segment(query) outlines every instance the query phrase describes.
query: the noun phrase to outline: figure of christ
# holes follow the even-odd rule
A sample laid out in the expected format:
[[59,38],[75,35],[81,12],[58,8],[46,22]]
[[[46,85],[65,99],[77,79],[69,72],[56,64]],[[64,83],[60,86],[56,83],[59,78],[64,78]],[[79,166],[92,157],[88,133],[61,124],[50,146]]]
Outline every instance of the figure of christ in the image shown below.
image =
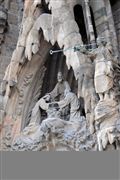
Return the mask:
[[67,81],[65,81],[63,77],[62,72],[59,71],[57,75],[57,81],[58,81],[55,87],[49,94],[51,98],[51,101],[55,101],[55,100],[59,101],[63,99],[64,97],[64,93],[65,89],[71,90],[70,89],[70,87]]
[[[38,101],[34,107],[32,111],[32,113],[30,123],[34,122],[38,122],[41,123],[41,118],[40,107],[43,110],[47,111],[47,115],[48,113],[50,117],[49,111],[51,114],[52,112],[50,108],[48,108],[50,102],[54,102],[55,100],[59,100],[57,101],[64,99],[64,93],[65,89],[66,89],[70,90],[70,86],[69,86],[68,82],[63,80],[63,76],[61,72],[58,72],[57,77],[58,82],[57,83],[55,87],[52,92],[51,92],[47,94]],[[61,114],[66,114],[64,113],[68,112],[69,107],[66,106],[64,109],[63,108]]]

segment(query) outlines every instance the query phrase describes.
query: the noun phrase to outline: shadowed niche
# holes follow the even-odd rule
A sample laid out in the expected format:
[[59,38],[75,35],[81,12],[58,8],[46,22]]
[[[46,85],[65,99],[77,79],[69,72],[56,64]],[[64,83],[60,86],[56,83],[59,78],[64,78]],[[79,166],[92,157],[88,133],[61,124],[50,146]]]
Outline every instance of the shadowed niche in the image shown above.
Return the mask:
[[[46,60],[45,67],[46,67],[46,71],[43,82],[42,91],[41,96],[43,96],[47,93],[51,91],[52,91],[55,86],[57,82],[57,75],[58,71],[61,71],[63,74],[64,79],[67,80],[71,88],[72,92],[73,92],[77,94],[77,81],[75,80],[74,73],[72,69],[72,67],[69,71],[66,64],[66,57],[62,54],[64,53],[56,53],[52,55],[49,54]],[[59,48],[57,44],[56,44],[53,49],[54,50],[58,50]]]
[[75,5],[74,10],[74,12],[75,20],[78,25],[80,34],[81,34],[82,40],[85,44],[88,42],[86,29],[85,24],[84,16],[82,6],[80,5]]

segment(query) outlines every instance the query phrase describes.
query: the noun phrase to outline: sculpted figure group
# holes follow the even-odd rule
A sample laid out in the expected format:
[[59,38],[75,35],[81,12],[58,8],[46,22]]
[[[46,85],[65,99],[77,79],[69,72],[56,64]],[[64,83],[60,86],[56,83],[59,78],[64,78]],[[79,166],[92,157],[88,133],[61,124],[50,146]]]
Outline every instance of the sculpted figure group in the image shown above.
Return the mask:
[[[4,106],[6,107],[8,100],[10,97],[12,87],[16,85],[18,81],[18,75],[25,62],[31,61],[33,56],[39,51],[42,34],[45,40],[53,45],[57,42],[60,48],[64,47],[63,48],[63,52],[66,57],[66,63],[69,70],[72,66],[76,80],[78,80],[78,96],[72,92],[68,82],[64,80],[61,72],[58,73],[57,78],[58,81],[53,91],[47,94],[38,101],[32,111],[30,123],[41,123],[42,119],[40,108],[46,111],[49,118],[55,118],[59,117],[67,111],[68,113],[69,121],[80,120],[81,118],[80,107],[80,103],[79,98],[82,97],[84,101],[84,105],[86,121],[88,122],[90,131],[91,134],[95,132],[95,124],[96,120],[105,122],[105,117],[107,123],[100,127],[100,131],[103,127],[105,128],[111,125],[107,118],[104,116],[114,111],[116,105],[114,102],[115,98],[113,89],[114,85],[113,58],[113,53],[111,44],[106,42],[105,39],[97,38],[97,48],[90,51],[86,49],[80,48],[78,52],[73,49],[67,51],[68,47],[73,47],[77,44],[83,45],[82,38],[79,32],[79,28],[75,20],[73,12],[74,1],[64,0],[60,1],[49,0],[45,0],[46,4],[48,4],[49,10],[51,10],[51,14],[45,13],[42,7],[42,0],[35,0],[33,1],[29,0],[24,3],[26,3],[19,36],[18,41],[16,48],[13,53],[10,64],[8,66],[5,73],[3,86],[4,98]],[[114,117],[112,113],[111,119],[112,125],[113,123]],[[112,110],[111,104],[113,107],[114,103],[115,105]],[[109,132],[106,130],[105,135]],[[5,1],[9,3],[9,0]]]
[[69,85],[68,82],[63,80],[63,76],[61,72],[58,72],[57,77],[58,82],[53,90],[53,91],[48,94],[47,94],[38,101],[32,111],[32,114],[30,123],[37,122],[38,119],[40,119],[40,108],[46,111],[48,116],[51,117],[60,117],[60,113],[61,115],[65,107],[68,107],[69,104],[70,106],[70,120],[72,121],[80,117],[80,105],[79,101],[77,97],[74,93],[72,93]]
[[80,52],[84,55],[84,59],[81,62],[81,63],[78,82],[78,98],[77,95],[71,92],[71,89],[67,81],[64,80],[61,72],[58,72],[57,79],[58,81],[53,91],[47,94],[38,101],[33,109],[32,113],[31,122],[36,122],[39,118],[40,120],[40,108],[41,108],[46,111],[49,116],[54,113],[54,117],[59,116],[63,112],[65,107],[69,108],[70,106],[70,112],[69,119],[70,121],[74,121],[74,119],[79,119],[81,115],[80,110],[80,104],[79,97],[83,97],[84,101],[84,106],[86,119],[89,125],[90,132],[92,135],[95,131],[95,109],[99,102],[103,102],[103,103],[110,99],[114,99],[113,89],[113,72],[112,59],[113,61],[112,49],[111,45],[101,38],[97,38],[97,48],[92,50],[93,51],[89,51],[86,49],[81,49]]
[[[87,124],[86,128],[89,128],[86,130],[88,133],[88,129],[91,136],[95,132],[96,132],[98,143],[98,150],[105,150],[108,144],[113,144],[120,136],[119,132],[116,137],[114,132],[115,128],[113,127],[120,121],[116,117],[117,112],[114,106],[115,102],[115,98],[113,88],[114,84],[113,67],[113,57],[111,45],[104,40],[97,38],[97,48],[90,51],[86,49],[81,49],[79,52],[83,54],[84,58],[81,62],[78,83],[78,97],[75,93],[71,92],[71,89],[67,81],[65,81],[61,72],[58,72],[57,77],[57,83],[54,89],[41,98],[36,104],[32,111],[31,119],[29,124],[27,128],[22,132],[29,134],[29,129],[33,128],[34,125],[40,128],[37,133],[38,137],[41,132],[47,133],[47,141],[50,136],[49,129],[52,129],[54,135],[54,129],[59,129],[60,131],[61,126],[64,131],[67,126],[67,129],[70,125],[72,130],[73,127],[79,128],[82,125],[83,121]],[[85,118],[82,118],[79,97],[82,97],[84,100]],[[68,114],[69,119],[62,118],[61,114],[63,113],[66,107],[69,109]],[[43,120],[40,109],[46,111],[47,115],[46,119]],[[96,111],[100,112],[101,116],[96,118]],[[111,117],[108,114],[112,112]],[[101,113],[101,107],[103,108]],[[110,102],[113,103],[111,106]],[[109,116],[109,121],[107,120]]]

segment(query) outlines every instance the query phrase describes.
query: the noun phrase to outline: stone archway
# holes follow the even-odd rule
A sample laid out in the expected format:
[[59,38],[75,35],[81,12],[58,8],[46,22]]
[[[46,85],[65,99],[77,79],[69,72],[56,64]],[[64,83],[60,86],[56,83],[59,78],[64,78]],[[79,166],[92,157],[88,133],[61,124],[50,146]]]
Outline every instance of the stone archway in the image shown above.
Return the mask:
[[[65,80],[67,80],[71,88],[72,92],[76,93],[77,95],[77,84],[78,84],[76,80],[75,81],[74,73],[72,68],[71,67],[69,71],[68,68],[66,64],[66,58],[64,54],[59,52],[60,53],[56,53],[52,55],[48,54],[45,64],[46,70],[44,79],[44,83],[42,89],[42,96],[43,96],[47,93],[51,91],[52,91],[55,86],[57,82],[57,75],[58,71],[61,71]],[[51,49],[56,50],[60,49],[59,48],[58,45],[56,45]]]
[[[22,129],[29,124],[30,119],[31,117],[31,113],[34,106],[39,99],[54,88],[56,83],[57,83],[57,74],[60,69],[63,73],[64,79],[67,80],[71,88],[72,92],[75,92],[77,95],[78,88],[77,90],[78,83],[75,79],[73,70],[72,69],[68,70],[65,59],[65,55],[64,57],[63,53],[58,53],[52,56],[49,54],[49,50],[48,48],[42,60],[42,63],[38,62],[42,59],[41,58],[38,54],[35,59],[34,63],[38,66],[36,68],[36,71],[34,67],[34,74],[29,87],[26,94],[26,99],[24,102],[24,104],[22,116]],[[59,47],[57,46],[53,47],[55,48],[55,49]],[[33,67],[31,63],[31,68]],[[31,69],[30,72],[32,71]]]
[[22,129],[28,124],[29,120],[29,116],[32,109],[36,102],[40,96],[41,92],[42,81],[44,76],[45,69],[44,65],[47,55],[49,52],[51,45],[48,43],[42,40],[40,52],[33,56],[33,57],[31,61],[27,61],[21,69],[18,75],[18,84],[14,87],[13,87],[11,96],[8,102],[7,109],[7,116],[11,118],[12,120],[17,122],[19,119],[19,123],[21,124],[21,129]]
[[[22,119],[21,129],[22,127],[22,129],[26,126],[28,125],[30,119],[32,108],[33,108],[35,104],[38,100],[41,95],[42,88],[44,75],[45,75],[46,67],[44,65],[46,61],[46,57],[48,56],[49,50],[51,46],[51,45],[45,42],[44,42],[42,46],[40,51],[39,52],[31,62],[30,68],[32,69],[30,71],[28,68],[28,71],[33,73],[33,76],[31,80],[28,88],[26,92],[25,93],[25,97],[23,105],[23,110],[21,115]],[[33,64],[35,64],[35,67],[33,67]]]

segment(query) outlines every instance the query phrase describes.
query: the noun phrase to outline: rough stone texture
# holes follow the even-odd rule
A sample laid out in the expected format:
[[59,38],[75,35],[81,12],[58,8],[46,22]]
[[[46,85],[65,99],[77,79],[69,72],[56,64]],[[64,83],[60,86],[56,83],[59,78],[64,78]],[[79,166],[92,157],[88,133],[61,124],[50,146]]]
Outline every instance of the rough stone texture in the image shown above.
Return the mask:
[[112,9],[113,15],[115,25],[116,33],[117,31],[117,36],[119,47],[119,53],[120,51],[120,1],[117,1],[117,3],[113,5]]
[[49,118],[43,121],[40,126],[38,125],[32,124],[25,129],[24,129],[23,133],[14,140],[12,144],[12,150],[17,150],[22,151],[27,150],[25,151],[36,150],[40,151],[43,148],[45,148],[47,152],[51,150],[55,152],[60,143],[63,147],[70,147],[68,148],[74,151],[86,151],[90,150],[92,151],[96,151],[97,149],[95,134],[91,136],[90,132],[86,130],[86,121],[84,117],[81,117],[80,122],[76,121],[66,121],[56,118]]
[[[97,103],[93,102],[97,92],[94,93],[95,89],[93,81],[95,73],[93,59],[91,61],[91,66],[93,66],[93,75],[89,75],[89,71],[85,71],[89,66],[89,56],[86,57],[84,53],[84,47],[82,51],[80,46],[74,46],[77,44],[83,45],[83,43],[78,25],[75,20],[73,12],[73,8],[76,4],[80,4],[83,8],[88,20],[86,21],[88,29],[87,35],[90,35],[87,42],[91,44],[90,37],[94,37],[93,27],[90,18],[89,5],[85,6],[84,1],[78,0],[73,1],[65,0],[58,1],[50,0],[45,0],[43,5],[41,0],[25,0],[23,17],[21,26],[20,28],[21,17],[22,1],[18,1],[12,0],[8,12],[8,22],[9,28],[5,36],[5,41],[2,45],[0,57],[0,80],[1,82],[4,76],[4,93],[0,97],[1,106],[0,107],[0,112],[3,117],[1,121],[1,130],[2,138],[1,149],[8,150],[58,150],[107,150],[109,145],[115,149],[119,148],[120,140],[120,132],[119,128],[120,116],[120,98],[115,98],[115,108],[109,107],[109,98],[107,102],[103,102],[102,108],[105,106],[101,113],[101,102]],[[78,86],[75,93],[85,101],[81,103],[85,117],[79,124],[79,129],[75,129],[73,133],[73,127],[77,124],[73,121],[71,126],[69,121],[55,119],[50,121],[49,117],[39,125],[33,125],[32,128],[29,124],[31,116],[32,110],[43,94],[48,92],[45,83],[52,84],[49,90],[51,90],[55,84],[55,80],[53,77],[55,77],[60,67],[62,67],[65,74],[69,74],[70,66],[73,72],[69,75],[64,76],[69,78],[70,86],[76,86],[72,82],[76,80]],[[117,83],[113,86],[113,92],[119,95],[120,77],[120,65],[115,57],[118,53],[117,47],[116,34],[119,42],[119,18],[115,18],[119,10],[119,2],[112,7],[112,11],[110,9],[110,2],[105,0],[97,1],[91,0],[90,4],[92,8],[95,22],[95,26],[98,36],[104,37],[108,42],[112,43],[113,51],[112,58],[108,61],[112,61],[115,74],[115,79]],[[63,46],[65,56],[50,66],[48,62],[50,46],[58,44],[61,49]],[[90,128],[89,124],[90,116],[94,116],[94,112],[97,118],[94,119],[95,129],[95,133],[90,133]],[[67,72],[65,72],[65,64],[62,60],[66,60],[67,68]],[[45,127],[48,129],[43,132],[40,127]],[[84,81],[84,88],[80,86],[83,79]],[[113,12],[115,24],[115,28],[112,17],[112,12]],[[92,79],[92,83],[88,84],[88,79]],[[68,47],[75,47],[67,51],[66,50]],[[53,74],[50,80],[49,77],[49,73]],[[57,60],[58,56],[54,54],[54,58]],[[106,111],[109,111],[108,115],[106,117]],[[111,129],[111,126],[119,127]],[[89,102],[88,103],[89,97],[92,97]],[[110,110],[114,113],[111,115]],[[89,108],[85,108],[87,104]],[[94,111],[95,105],[96,106],[95,113]],[[104,54],[104,49],[101,50]],[[99,119],[97,116],[100,114]],[[59,127],[60,124],[63,128]]]
[[20,0],[19,3],[15,0],[11,0],[10,3],[10,5],[8,11],[8,17],[7,21],[8,25],[7,32],[5,34],[5,39],[3,45],[2,43],[0,58],[0,85],[2,81],[4,76],[6,67],[7,67],[10,62],[12,55],[13,51],[15,48],[17,43],[19,31],[20,30],[20,26],[22,14],[20,14],[22,11],[22,7],[23,3],[21,0],[21,8],[20,6]]

